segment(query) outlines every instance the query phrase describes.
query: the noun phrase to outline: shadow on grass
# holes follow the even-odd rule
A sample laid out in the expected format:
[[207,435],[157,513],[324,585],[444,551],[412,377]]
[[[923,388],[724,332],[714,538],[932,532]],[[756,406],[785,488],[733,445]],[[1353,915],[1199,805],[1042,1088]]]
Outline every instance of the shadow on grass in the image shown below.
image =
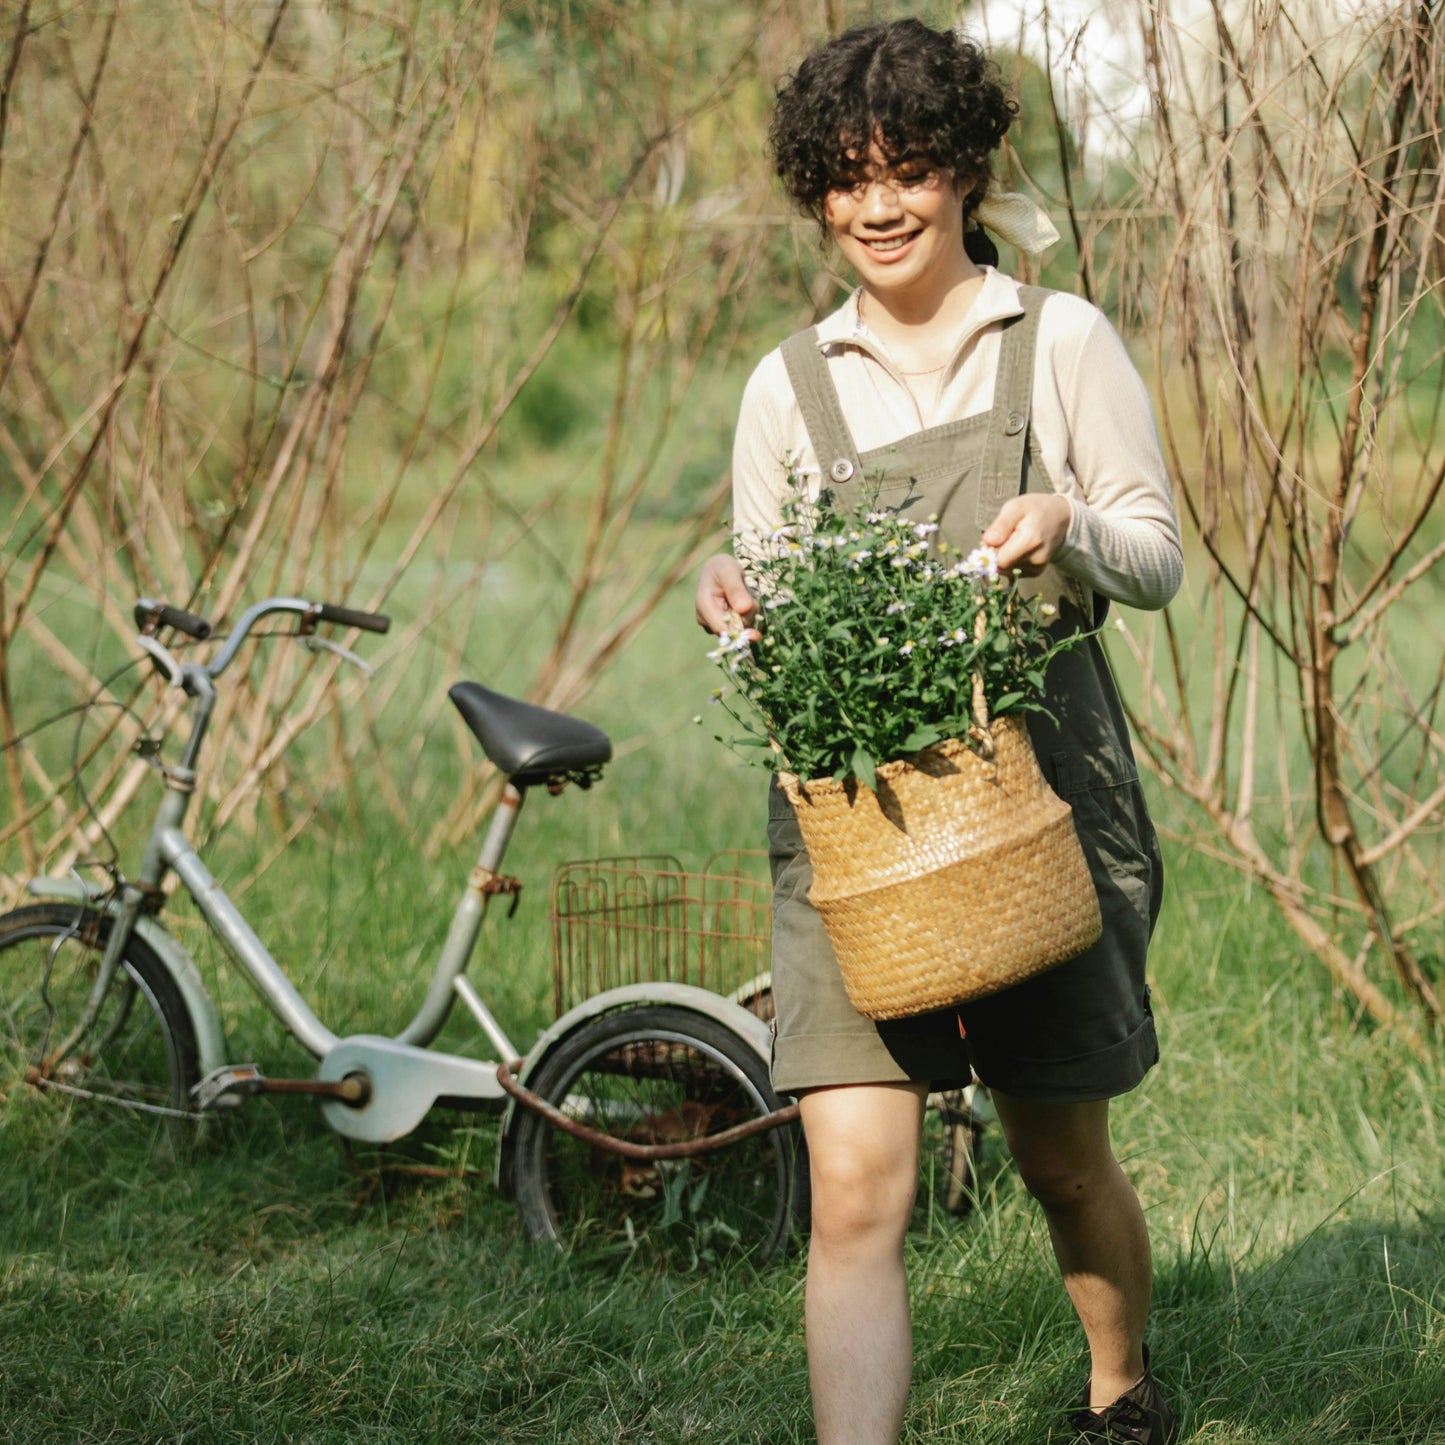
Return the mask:
[[1163,1261],[1156,1275],[1154,1325],[1160,1374],[1186,1408],[1184,1439],[1257,1441],[1280,1445],[1335,1441],[1420,1445],[1445,1440],[1445,1233],[1439,1220],[1363,1220],[1324,1224],[1275,1257],[1233,1264],[1202,1241],[1189,1257]]

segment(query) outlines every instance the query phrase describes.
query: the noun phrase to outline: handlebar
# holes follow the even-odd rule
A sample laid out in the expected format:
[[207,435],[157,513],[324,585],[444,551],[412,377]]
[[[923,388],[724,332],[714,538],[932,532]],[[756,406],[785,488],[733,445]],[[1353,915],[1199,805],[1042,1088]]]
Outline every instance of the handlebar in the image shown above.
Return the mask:
[[365,612],[324,603],[319,605],[319,618],[324,621],[382,634],[388,632],[390,625],[390,618],[385,615]]
[[203,617],[148,598],[137,600],[133,611],[136,623],[142,633],[149,636],[160,626],[169,626],[197,640],[206,640],[211,636],[213,629],[211,623]]
[[[202,670],[213,680],[228,666],[256,623],[266,616],[278,612],[291,613],[302,617],[301,636],[311,633],[318,621],[383,634],[391,628],[389,616],[293,597],[271,597],[254,604],[243,613],[219,654]],[[134,615],[143,635],[149,638],[159,626],[167,626],[198,640],[210,638],[213,628],[207,619],[149,598],[142,598],[135,604]]]

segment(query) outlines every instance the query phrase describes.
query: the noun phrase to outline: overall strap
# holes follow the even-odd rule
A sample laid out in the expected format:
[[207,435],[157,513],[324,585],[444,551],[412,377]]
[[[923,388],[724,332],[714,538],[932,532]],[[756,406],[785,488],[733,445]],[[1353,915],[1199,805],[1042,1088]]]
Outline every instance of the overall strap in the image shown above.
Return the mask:
[[845,483],[860,472],[860,459],[844,417],[836,389],[817,343],[817,328],[812,328],[789,337],[780,349],[807,432],[823,475],[823,482]]
[[1025,312],[1005,323],[995,384],[993,408],[987,431],[977,505],[977,524],[983,530],[990,524],[1005,501],[1019,493],[1023,482],[1025,457],[1028,442],[1035,355],[1040,316],[1048,292],[1040,287],[1020,286],[1018,295]]

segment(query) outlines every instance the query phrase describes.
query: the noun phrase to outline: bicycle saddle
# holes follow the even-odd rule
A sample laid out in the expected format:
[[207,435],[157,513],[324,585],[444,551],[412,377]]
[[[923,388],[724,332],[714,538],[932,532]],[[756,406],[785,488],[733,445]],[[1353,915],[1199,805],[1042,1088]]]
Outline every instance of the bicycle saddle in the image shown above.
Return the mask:
[[580,719],[504,696],[474,682],[460,682],[451,687],[448,695],[480,743],[487,757],[518,786],[526,786],[575,772],[596,769],[612,757],[611,740],[600,729]]

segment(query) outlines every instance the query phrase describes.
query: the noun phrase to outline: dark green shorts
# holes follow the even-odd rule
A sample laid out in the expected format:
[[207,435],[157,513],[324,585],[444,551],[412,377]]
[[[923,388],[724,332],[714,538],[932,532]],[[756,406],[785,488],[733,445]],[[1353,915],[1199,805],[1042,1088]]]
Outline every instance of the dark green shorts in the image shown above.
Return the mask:
[[776,1012],[772,1068],[773,1085],[781,1092],[848,1083],[927,1081],[938,1087],[966,1081],[971,1073],[989,1087],[1023,1099],[1082,1102],[1114,1097],[1135,1087],[1159,1056],[1145,975],[1146,952],[1161,899],[1162,862],[1136,777],[1117,785],[1088,787],[1067,795],[1100,898],[1104,932],[1099,942],[1081,955],[1035,978],[984,999],[907,1019],[875,1023],[852,1009],[820,917],[806,899],[812,872],[790,804],[776,785],[769,793],[768,837],[774,889],[772,978]]

